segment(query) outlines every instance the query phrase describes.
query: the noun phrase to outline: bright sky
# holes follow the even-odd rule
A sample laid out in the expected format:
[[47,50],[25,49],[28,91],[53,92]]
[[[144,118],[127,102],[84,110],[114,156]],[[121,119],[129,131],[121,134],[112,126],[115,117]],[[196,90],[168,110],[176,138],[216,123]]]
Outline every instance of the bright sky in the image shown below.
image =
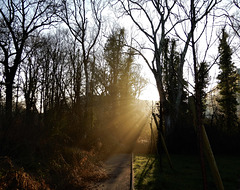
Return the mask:
[[[217,36],[221,33],[222,26],[220,21],[216,21],[216,18],[214,21],[209,19],[208,23],[209,25],[205,31],[200,41],[197,46],[199,63],[204,59],[204,55],[206,48],[206,43],[210,42],[212,48],[208,52],[207,56],[208,56],[206,60],[211,64],[218,53],[218,47],[219,41]],[[150,70],[147,66],[145,62],[137,59],[137,60],[143,67],[142,75],[149,80],[149,83],[140,96],[140,99],[149,100],[159,100],[158,92],[156,86],[154,77]],[[119,18],[118,21],[119,25],[127,30],[128,37],[137,37],[139,43],[143,43],[144,40],[146,40],[146,36],[142,35],[140,31],[136,31],[132,25],[131,19],[129,17]],[[190,62],[186,61],[185,65],[184,74],[185,77],[190,84],[193,84],[193,78],[191,51],[191,47],[188,48],[189,56],[186,57],[186,60],[190,60]],[[214,65],[210,71],[210,84],[208,90],[214,87],[217,83],[216,78],[219,71],[217,65]],[[233,61],[238,68],[240,66],[239,58],[236,53],[233,56]],[[230,43],[239,49],[239,39],[237,39],[237,43]],[[151,63],[152,56],[150,52],[147,57]],[[201,25],[195,30],[201,33],[201,29],[202,25]],[[213,21],[216,25],[216,27],[212,27]],[[181,41],[176,42],[180,45]],[[182,30],[181,26],[178,32]],[[193,90],[189,87],[191,92]],[[209,41],[212,36],[214,37]],[[145,21],[144,24],[148,24]],[[196,31],[196,36],[198,35]],[[142,17],[141,20],[143,23]],[[229,30],[226,31],[229,32]]]
[[144,66],[143,72],[143,76],[145,76],[149,81],[148,85],[145,87],[140,96],[139,99],[144,100],[150,100],[159,101],[159,96],[154,77],[149,68],[148,68]]

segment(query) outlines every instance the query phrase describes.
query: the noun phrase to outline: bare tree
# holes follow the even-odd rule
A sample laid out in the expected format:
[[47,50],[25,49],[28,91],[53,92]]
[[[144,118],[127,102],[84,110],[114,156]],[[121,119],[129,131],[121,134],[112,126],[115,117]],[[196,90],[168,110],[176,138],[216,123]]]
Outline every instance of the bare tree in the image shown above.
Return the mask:
[[[200,10],[198,17],[195,21],[194,25],[189,26],[191,23],[189,15],[189,10],[191,10],[191,5],[183,2],[174,0],[160,1],[153,0],[145,1],[119,0],[116,2],[119,3],[124,11],[125,14],[129,16],[135,25],[148,40],[149,47],[144,46],[144,50],[145,49],[151,50],[153,55],[151,63],[148,59],[144,58],[155,77],[158,90],[160,98],[160,102],[163,108],[166,128],[171,133],[175,124],[173,121],[176,119],[170,118],[169,110],[168,108],[170,103],[167,96],[164,86],[163,79],[163,71],[164,49],[165,44],[167,37],[174,36],[181,41],[183,45],[180,54],[180,61],[177,69],[176,70],[176,74],[178,78],[178,90],[176,98],[174,104],[176,112],[175,118],[179,116],[179,106],[182,98],[183,86],[183,68],[185,61],[185,59],[192,35],[196,28],[196,24],[209,14],[216,4],[218,2],[214,0],[207,2],[203,1],[199,10]],[[181,32],[178,30],[181,29]]]
[[1,58],[1,62],[4,66],[4,83],[6,87],[6,112],[7,116],[11,118],[12,112],[12,104],[13,88],[14,80],[16,72],[22,61],[24,52],[24,48],[29,37],[37,31],[39,32],[47,26],[48,26],[54,22],[54,15],[57,11],[56,6],[53,2],[40,1],[34,0],[24,1],[26,0],[11,0],[7,1],[1,0],[0,7],[0,45],[2,54]]
[[23,67],[24,77],[25,75],[23,86],[23,90],[25,99],[26,111],[26,116],[28,117],[32,111],[36,111],[36,95],[38,86],[39,70],[40,65],[36,63],[37,61],[33,60],[37,58],[38,57],[33,54],[37,52],[36,51],[29,54],[29,55],[26,62]]
[[65,1],[63,3],[63,14],[59,15],[63,21],[68,27],[70,31],[74,37],[79,43],[81,48],[81,52],[79,52],[81,55],[81,60],[84,66],[85,78],[85,93],[87,98],[90,93],[89,69],[90,65],[90,57],[99,36],[102,24],[102,12],[104,8],[100,0],[93,0],[89,1],[83,0],[84,1],[78,0],[74,0],[69,2]]
[[[77,41],[81,47],[78,48],[80,56],[80,60],[83,65],[85,78],[85,123],[88,120],[90,111],[89,108],[90,100],[92,95],[91,86],[91,77],[90,72],[91,68],[91,63],[94,58],[92,55],[94,54],[94,49],[96,45],[98,38],[100,34],[102,23],[102,12],[105,8],[104,1],[100,0],[92,0],[88,1],[84,0],[74,0],[70,1],[63,1],[63,12],[59,15],[62,20],[67,26],[74,37]],[[79,88],[75,90],[79,90]]]

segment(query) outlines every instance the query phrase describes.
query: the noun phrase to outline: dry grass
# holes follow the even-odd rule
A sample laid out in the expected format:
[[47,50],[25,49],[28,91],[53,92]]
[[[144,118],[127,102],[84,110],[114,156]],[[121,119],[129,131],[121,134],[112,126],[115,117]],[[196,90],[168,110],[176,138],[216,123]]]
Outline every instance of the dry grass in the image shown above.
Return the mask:
[[25,172],[22,168],[20,169],[14,166],[10,158],[6,157],[0,157],[0,167],[1,165],[0,174],[0,190],[11,189],[18,189],[37,190],[50,190],[49,186],[47,185],[43,179],[40,181],[35,180],[32,176]]
[[57,160],[53,160],[51,164],[51,172],[55,174],[55,176],[53,180],[55,184],[58,184],[57,189],[76,189],[80,188],[83,189],[87,187],[89,183],[102,181],[103,180],[107,178],[107,176],[106,172],[102,167],[101,163],[97,159],[97,155],[93,152],[84,151],[74,148],[69,148],[67,149],[66,149],[65,153],[60,155]]
[[85,151],[74,148],[68,148],[53,159],[46,165],[39,168],[38,167],[38,171],[31,171],[31,174],[27,172],[13,164],[12,160],[8,157],[0,157],[0,190],[11,189],[43,190],[58,189],[67,189],[71,190],[78,189],[87,189],[88,185],[94,183],[99,182],[106,179],[107,177],[106,171],[102,167],[101,162],[97,159],[97,155],[91,151]]

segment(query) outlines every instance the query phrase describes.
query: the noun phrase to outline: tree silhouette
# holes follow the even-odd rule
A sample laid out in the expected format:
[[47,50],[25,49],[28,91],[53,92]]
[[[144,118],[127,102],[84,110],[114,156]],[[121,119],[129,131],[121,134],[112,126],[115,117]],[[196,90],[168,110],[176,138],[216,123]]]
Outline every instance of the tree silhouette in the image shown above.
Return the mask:
[[108,80],[107,89],[111,99],[113,110],[117,110],[116,106],[120,106],[120,104],[125,104],[130,101],[134,99],[138,95],[140,90],[145,86],[146,82],[140,75],[140,69],[138,64],[134,63],[134,55],[135,53],[133,49],[126,47],[125,38],[125,29],[121,28],[122,29],[117,29],[113,31],[111,35],[109,36],[105,45],[104,52],[104,57],[106,61],[109,68],[108,75]]
[[11,121],[12,111],[13,89],[14,79],[18,68],[22,61],[25,47],[28,39],[31,35],[34,35],[34,32],[42,30],[45,26],[49,26],[51,24],[55,21],[54,16],[57,10],[55,3],[51,2],[39,1],[30,0],[32,1],[13,1],[11,0],[6,2],[1,1],[0,6],[0,39],[1,37],[0,46],[2,55],[0,62],[4,67],[4,73],[5,79],[4,83],[6,87],[6,115],[9,121]]
[[218,87],[220,91],[220,96],[217,100],[220,106],[220,112],[224,117],[224,123],[223,130],[230,131],[232,131],[236,129],[237,124],[237,120],[238,120],[236,112],[238,103],[237,104],[236,94],[238,89],[237,84],[237,72],[231,57],[232,56],[232,52],[230,47],[227,41],[228,35],[225,31],[226,30],[222,29],[222,36],[220,39],[219,49],[220,57],[219,64],[220,72],[217,78],[219,80]]

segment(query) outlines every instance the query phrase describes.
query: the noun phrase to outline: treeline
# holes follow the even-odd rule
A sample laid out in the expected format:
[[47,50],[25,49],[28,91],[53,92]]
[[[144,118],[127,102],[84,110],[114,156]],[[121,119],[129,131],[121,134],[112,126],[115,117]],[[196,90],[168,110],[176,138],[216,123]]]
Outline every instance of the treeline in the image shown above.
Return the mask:
[[[218,16],[228,19],[225,23],[221,22],[219,30],[226,25],[237,35],[237,16],[223,15],[222,11],[232,10],[236,12],[239,8],[238,2],[233,1],[226,6],[221,1],[199,2],[197,3],[193,0],[186,2],[167,1],[163,3],[121,1],[111,2],[93,0],[95,1],[59,1],[53,2],[31,1],[10,1],[1,5],[1,72],[0,95],[1,127],[5,133],[22,120],[25,126],[40,125],[53,130],[56,134],[68,139],[65,131],[65,126],[71,126],[72,134],[76,138],[85,139],[101,125],[105,125],[107,121],[112,121],[126,113],[134,100],[138,97],[146,82],[140,75],[141,66],[135,62],[136,55],[144,61],[154,75],[160,96],[159,123],[161,130],[166,130],[166,136],[176,135],[176,131],[181,131],[181,127],[191,122],[197,125],[197,133],[201,132],[204,122],[204,118],[206,90],[208,86],[208,74],[211,68],[217,64],[222,52],[217,53],[217,58],[212,59],[211,50],[211,42],[220,38],[220,32],[218,36],[213,35],[214,22],[211,26],[211,35],[206,34],[207,46],[199,44],[207,29],[202,25],[209,26],[208,17],[216,19],[217,15],[210,15],[214,10]],[[107,27],[111,22],[108,13],[113,13],[111,8],[128,16],[132,22],[138,29],[140,37],[134,36],[134,38],[126,35],[126,31],[120,27]],[[188,63],[193,76],[193,83],[189,83],[184,75],[186,63]],[[237,119],[234,115],[228,119],[226,125],[234,124],[236,129]],[[226,113],[223,108],[218,115],[227,118]],[[196,47],[202,45],[204,57]],[[192,113],[195,113],[195,122],[187,119],[193,117]],[[200,36],[196,30],[197,26],[201,28]],[[149,10],[156,10],[154,14],[148,14]],[[142,23],[142,19],[146,19],[146,28]],[[237,112],[229,108],[228,113]],[[184,8],[189,7],[189,12]],[[219,120],[220,116],[214,118]],[[142,38],[142,42],[138,41]],[[222,86],[226,86],[224,82]]]
[[[215,138],[213,149],[220,144],[219,136],[226,140],[226,150],[230,139],[234,139],[235,149],[238,147],[239,125],[236,113],[237,107],[236,69],[231,59],[232,51],[227,39],[227,31],[231,31],[235,36],[234,41],[239,39],[239,24],[238,12],[240,7],[238,2],[234,1],[227,3],[215,0],[207,1],[162,1],[164,2],[119,0],[113,1],[96,0],[86,1],[53,1],[49,2],[33,0],[25,1],[15,0],[0,3],[0,106],[0,124],[1,154],[21,158],[44,158],[63,154],[65,146],[79,147],[96,151],[104,145],[105,151],[109,152],[117,147],[123,150],[130,150],[129,143],[134,142],[145,124],[149,122],[146,118],[148,112],[141,107],[137,99],[146,84],[146,80],[141,76],[141,66],[137,61],[142,61],[148,66],[156,81],[156,85],[160,96],[157,112],[157,131],[165,136],[170,149],[174,151],[186,151],[188,145],[190,151],[195,151],[200,147],[200,154],[203,155],[203,144],[202,137],[205,127],[213,140]],[[205,118],[205,111],[209,108],[205,101],[208,96],[206,92],[209,85],[209,73],[216,64],[221,69],[218,79],[219,96],[216,101],[218,110],[209,118]],[[117,26],[117,21],[111,14],[121,19],[126,18],[133,23],[133,32]],[[214,45],[219,41],[218,48]],[[217,138],[214,134],[220,134]]]
[[[130,152],[139,132],[147,121],[148,113],[144,107],[145,103],[137,99],[147,83],[146,79],[141,76],[141,66],[136,59],[137,53],[131,46],[131,38],[126,30],[118,26],[102,31],[103,23],[102,12],[106,5],[102,2],[92,1],[88,2],[82,1],[63,2],[27,1],[9,1],[0,5],[0,45],[1,49],[0,80],[0,155],[9,157],[20,167],[47,181],[53,188],[64,189],[85,188],[85,182],[90,178],[96,181],[107,176],[102,170],[98,161],[115,152]],[[3,167],[0,171],[0,186],[12,183],[11,167],[8,172]],[[9,160],[1,157],[0,162]],[[14,186],[14,188],[28,188],[21,186]],[[3,181],[7,179],[11,181]]]
[[[35,37],[30,37],[26,49],[26,53],[21,65],[17,71],[13,86],[13,114],[10,121],[5,117],[6,103],[5,105],[6,96],[2,94],[1,99],[1,116],[2,123],[13,126],[3,126],[3,128],[10,128],[16,125],[16,123],[23,119],[26,125],[33,127],[38,127],[40,121],[46,128],[52,128],[57,134],[65,137],[67,141],[68,136],[67,134],[72,132],[76,139],[85,138],[98,128],[106,127],[108,122],[115,121],[117,116],[123,116],[120,112],[126,114],[134,103],[146,84],[146,80],[140,75],[141,70],[141,66],[134,61],[135,54],[134,50],[126,47],[125,29],[117,29],[112,31],[102,49],[95,52],[91,52],[88,56],[88,62],[85,66],[82,53],[78,46],[78,43],[67,30],[59,29],[53,34],[49,33]],[[1,84],[1,89],[4,90],[4,84]],[[131,117],[129,114],[129,121]]]
[[[159,115],[161,128],[165,129],[167,136],[178,134],[181,129],[178,125],[185,126],[194,121],[186,119],[193,117],[190,113],[196,112],[195,121],[200,131],[204,120],[206,90],[208,86],[208,74],[213,65],[217,63],[217,59],[210,60],[210,41],[215,40],[220,36],[207,38],[207,45],[202,59],[196,47],[207,28],[201,28],[201,35],[195,39],[197,26],[208,25],[208,17],[213,10],[220,16],[223,4],[217,1],[201,2],[202,12],[193,0],[188,3],[174,1],[156,4],[152,1],[144,8],[145,2],[117,1],[113,4],[98,0],[100,1],[59,1],[49,3],[40,1],[10,1],[1,5],[1,66],[0,101],[1,127],[5,133],[17,124],[23,122],[25,126],[41,125],[63,137],[65,142],[68,138],[67,132],[76,139],[85,139],[101,125],[107,126],[106,121],[113,121],[127,111],[134,101],[138,97],[146,82],[140,75],[141,66],[135,62],[136,54],[147,63],[155,78],[160,97],[160,104]],[[138,36],[134,38],[126,35],[127,31],[120,27],[107,28],[110,18],[107,12],[112,13],[110,7],[129,16],[132,22],[138,29],[141,35],[148,37],[140,43]],[[188,83],[184,74],[184,67],[188,61],[193,74],[193,84]],[[237,35],[235,22],[238,17],[225,15],[231,25]],[[147,13],[149,9],[156,10],[156,14],[160,19]],[[179,25],[185,25],[189,27],[182,27],[185,37],[181,36]],[[140,24],[143,17],[147,18],[146,27]],[[229,117],[227,126],[232,123],[237,126],[235,115],[233,123]],[[234,1],[229,4],[238,9],[238,3]],[[161,8],[166,9],[168,12],[158,12]],[[146,51],[150,51],[152,59],[148,57]],[[188,100],[190,96],[194,97],[192,103]],[[66,127],[71,125],[71,129],[64,131]],[[174,7],[178,8],[179,12],[175,13]],[[189,7],[189,12],[185,11],[184,7]],[[189,91],[189,84],[194,89]],[[212,14],[210,18],[218,18]]]
[[[202,62],[198,72],[198,78],[199,82],[197,84],[199,94],[196,94],[192,96],[187,95],[186,90],[182,91],[186,98],[181,101],[181,114],[177,123],[175,126],[175,130],[172,135],[168,135],[167,140],[168,138],[170,149],[174,152],[189,152],[196,153],[198,145],[197,144],[196,122],[198,117],[202,118],[202,123],[209,137],[214,153],[219,154],[239,154],[238,150],[240,146],[239,135],[240,137],[239,98],[239,94],[240,90],[239,81],[240,76],[238,71],[232,60],[232,49],[229,44],[228,40],[229,34],[223,29],[218,41],[219,61],[218,63],[219,67],[219,72],[217,78],[218,79],[217,84],[210,92],[206,92],[206,88],[208,87],[210,79],[208,67],[210,63]],[[199,95],[199,110],[196,109],[197,97],[196,95]],[[165,70],[164,74],[167,76],[169,75]],[[172,93],[177,91],[175,87]],[[167,91],[169,97],[172,94]],[[170,78],[173,80],[174,76]],[[169,80],[164,79],[165,82]],[[170,86],[174,88],[174,85]],[[174,109],[173,111],[170,113],[174,113]]]

